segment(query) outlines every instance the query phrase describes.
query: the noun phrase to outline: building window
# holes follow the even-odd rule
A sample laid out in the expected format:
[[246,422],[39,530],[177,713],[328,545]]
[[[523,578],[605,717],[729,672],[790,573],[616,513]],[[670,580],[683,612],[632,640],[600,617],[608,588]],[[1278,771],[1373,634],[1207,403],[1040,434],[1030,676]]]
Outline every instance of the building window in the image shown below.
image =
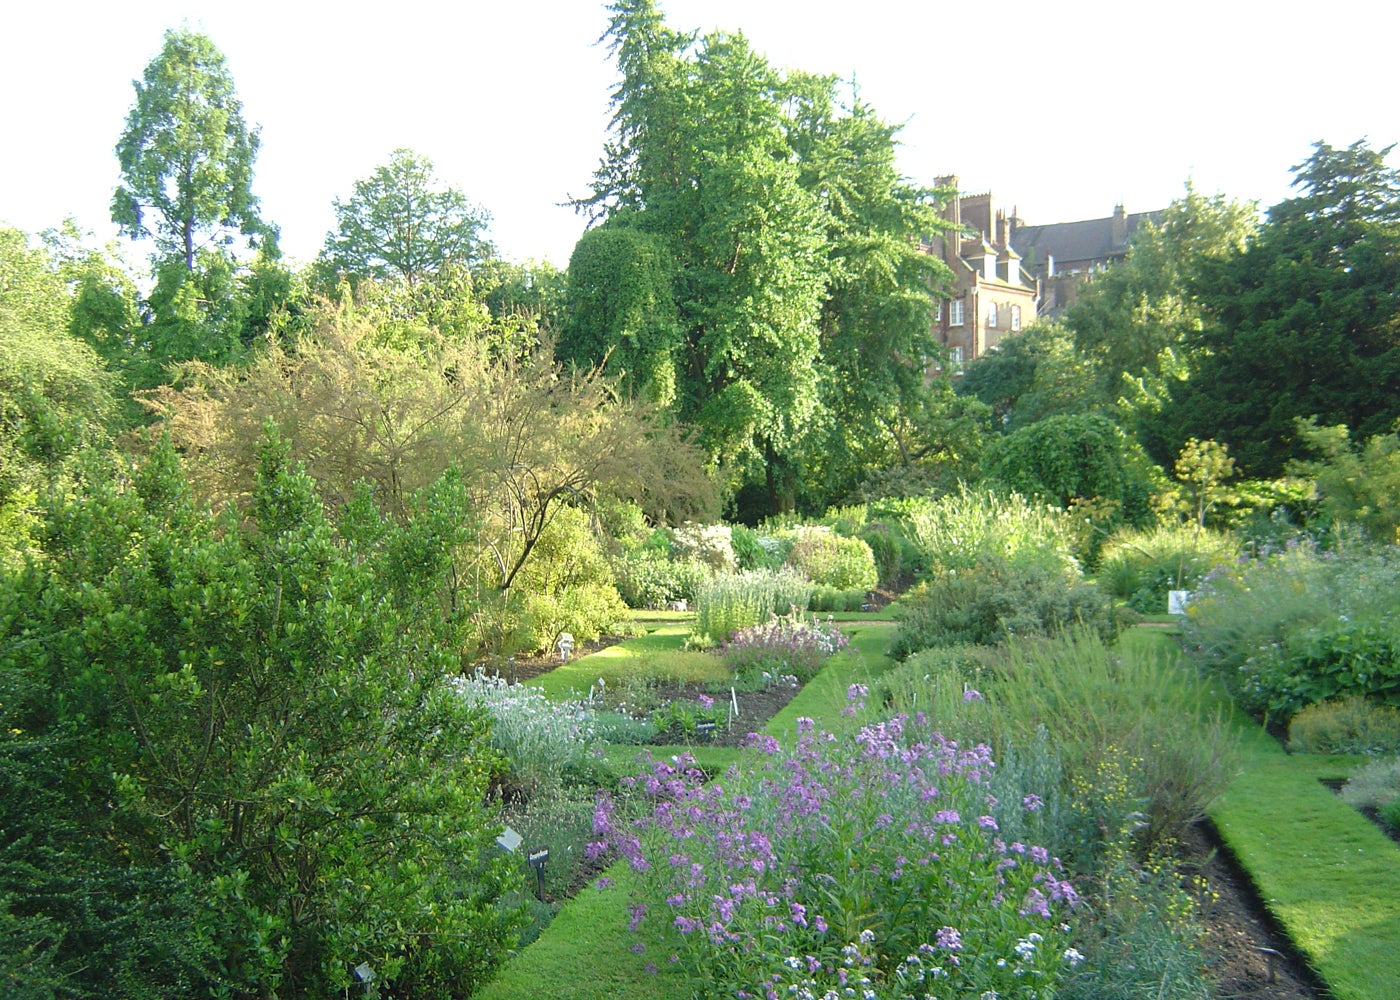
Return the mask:
[[961,298],[949,301],[949,326],[960,326],[964,325],[964,302]]
[[949,352],[949,360],[950,370],[955,374],[963,374],[964,370],[964,348],[960,345],[950,347]]
[[988,305],[986,326],[990,329],[998,327],[998,308],[997,304],[993,302]]
[[1010,306],[1010,327],[1013,332],[1018,332],[1021,328],[1021,307],[1016,305]]

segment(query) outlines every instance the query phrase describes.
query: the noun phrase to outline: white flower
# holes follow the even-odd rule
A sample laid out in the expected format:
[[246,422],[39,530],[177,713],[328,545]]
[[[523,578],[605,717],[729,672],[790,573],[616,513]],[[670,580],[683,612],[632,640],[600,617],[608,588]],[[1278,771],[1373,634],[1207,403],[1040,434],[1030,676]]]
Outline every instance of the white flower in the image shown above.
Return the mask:
[[859,937],[860,944],[869,944],[874,943],[875,935],[872,929],[865,929],[860,932]]
[[1065,950],[1063,954],[1063,958],[1071,967],[1075,967],[1085,961],[1084,956],[1072,947]]

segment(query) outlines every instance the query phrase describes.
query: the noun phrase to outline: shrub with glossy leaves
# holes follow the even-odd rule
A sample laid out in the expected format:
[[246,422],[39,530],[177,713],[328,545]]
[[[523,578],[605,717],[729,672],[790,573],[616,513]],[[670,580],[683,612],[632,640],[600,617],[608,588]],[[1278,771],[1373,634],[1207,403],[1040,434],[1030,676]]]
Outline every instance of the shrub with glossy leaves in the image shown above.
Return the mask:
[[[485,717],[445,690],[443,676],[454,667],[462,621],[449,615],[450,553],[466,529],[465,491],[452,476],[416,497],[404,523],[383,518],[362,490],[334,523],[327,519],[307,477],[287,467],[285,446],[274,437],[263,445],[252,510],[217,519],[192,504],[168,445],[126,477],[94,460],[72,495],[53,496],[44,511],[43,556],[19,576],[0,579],[0,613],[9,660],[1,692],[0,761],[6,764],[35,741],[70,740],[68,751],[50,762],[46,780],[85,807],[40,822],[52,834],[71,824],[70,850],[93,850],[104,841],[122,849],[84,856],[113,887],[146,870],[159,875],[122,904],[132,913],[184,899],[183,934],[192,960],[175,983],[150,980],[136,995],[334,996],[349,987],[351,965],[369,960],[383,985],[410,995],[462,989],[485,980],[513,940],[517,915],[497,904],[516,882],[493,845],[500,821],[484,803],[491,758]],[[61,938],[59,961],[86,970],[89,944],[77,936]],[[133,920],[125,934],[162,933]],[[69,918],[51,909],[55,928]]]

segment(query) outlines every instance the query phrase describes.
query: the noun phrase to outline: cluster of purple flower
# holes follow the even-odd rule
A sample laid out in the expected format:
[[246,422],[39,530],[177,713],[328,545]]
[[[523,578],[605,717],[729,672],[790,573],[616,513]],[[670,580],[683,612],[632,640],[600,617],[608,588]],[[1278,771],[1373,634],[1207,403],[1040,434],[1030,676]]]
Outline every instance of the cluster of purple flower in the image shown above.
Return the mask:
[[[995,765],[986,746],[964,748],[932,731],[924,717],[887,719],[844,738],[806,724],[791,750],[767,736],[751,736],[752,758],[711,784],[689,758],[652,762],[644,772],[626,781],[618,801],[604,794],[595,815],[596,851],[614,847],[633,866],[640,889],[631,920],[647,947],[658,945],[722,992],[744,990],[758,998],[795,968],[811,983],[846,966],[843,950],[858,940],[870,960],[871,982],[894,981],[908,956],[922,955],[930,973],[969,987],[996,989],[1003,970],[1043,987],[1053,983],[1068,924],[1078,894],[1044,847],[1002,841],[986,781]],[[1020,954],[1015,945],[1033,933],[1052,946]],[[1019,808],[1039,809],[1040,798],[1027,792]],[[965,961],[973,953],[1003,958],[1003,963]]]
[[803,619],[795,609],[791,615],[771,618],[769,622],[736,630],[722,646],[720,652],[724,660],[737,675],[748,677],[795,675],[801,683],[809,680],[827,658],[847,647],[850,639],[836,627]]

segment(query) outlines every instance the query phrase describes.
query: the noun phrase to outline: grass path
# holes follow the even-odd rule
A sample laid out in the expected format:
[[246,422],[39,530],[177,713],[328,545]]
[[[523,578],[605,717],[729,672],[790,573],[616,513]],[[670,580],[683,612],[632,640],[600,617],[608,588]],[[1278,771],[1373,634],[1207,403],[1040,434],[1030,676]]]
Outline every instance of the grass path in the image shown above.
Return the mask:
[[1400,848],[1318,780],[1345,777],[1361,758],[1287,754],[1274,739],[1247,718],[1240,717],[1242,772],[1209,813],[1224,841],[1250,875],[1259,893],[1303,956],[1328,985],[1335,1000],[1400,1000]]
[[[613,1000],[620,997],[658,1000],[690,995],[689,985],[668,966],[649,972],[643,959],[628,952],[626,896],[629,873],[626,863],[618,863],[605,874],[617,883],[606,891],[590,887],[564,906],[539,939],[516,955],[478,996],[484,1000]],[[826,662],[822,669],[763,730],[781,740],[795,734],[798,716],[811,717],[820,725],[831,729],[847,721],[840,716],[850,683],[867,683],[891,667],[887,651],[893,634],[890,621],[869,620],[839,623],[851,638],[851,647]],[[587,685],[632,658],[678,647],[679,627],[669,626],[643,637],[603,650],[555,670],[569,670],[567,678],[554,681],[559,690]],[[724,748],[701,748],[692,752],[709,773],[720,773],[745,751]],[[653,756],[668,757],[688,749],[682,747],[653,747]]]

